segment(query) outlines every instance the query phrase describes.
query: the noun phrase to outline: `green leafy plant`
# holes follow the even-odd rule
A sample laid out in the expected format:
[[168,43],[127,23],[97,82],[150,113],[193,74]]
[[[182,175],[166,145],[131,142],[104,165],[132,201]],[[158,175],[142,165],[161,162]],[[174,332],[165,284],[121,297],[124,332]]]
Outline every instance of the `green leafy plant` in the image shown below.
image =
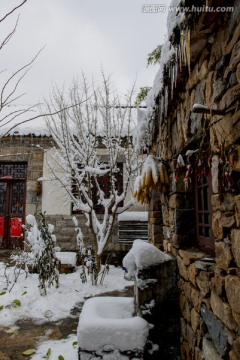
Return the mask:
[[6,294],[6,291],[4,291],[0,293],[0,297],[1,296]]
[[158,45],[153,51],[148,54],[147,59],[147,66],[151,65],[155,65],[159,63],[160,61],[162,46],[163,45]]
[[13,300],[11,303],[11,307],[15,308],[21,306],[21,301],[17,299]]
[[140,89],[136,97],[135,104],[135,106],[140,106],[140,105],[146,98],[148,93],[151,88],[152,87],[148,87],[146,86],[144,87],[140,87]]
[[61,355],[59,355],[58,358],[58,360],[64,360],[64,357]]
[[79,342],[75,341],[72,343],[72,345],[74,348],[77,347],[78,343]]
[[47,352],[43,358],[48,360],[50,358],[52,351],[50,347],[47,351]]
[[36,351],[35,349],[29,349],[25,351],[22,353],[24,356],[29,356],[33,355]]

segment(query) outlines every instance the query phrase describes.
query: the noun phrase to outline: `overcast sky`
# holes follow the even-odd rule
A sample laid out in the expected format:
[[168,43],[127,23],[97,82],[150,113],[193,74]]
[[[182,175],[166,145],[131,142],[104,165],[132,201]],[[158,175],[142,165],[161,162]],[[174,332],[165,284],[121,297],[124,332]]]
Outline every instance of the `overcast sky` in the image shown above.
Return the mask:
[[[78,76],[82,70],[89,76],[98,76],[102,65],[107,74],[112,74],[112,78],[119,90],[124,91],[130,87],[136,77],[138,86],[151,86],[158,67],[154,66],[146,67],[147,54],[153,50],[157,45],[163,42],[166,32],[166,22],[167,12],[151,13],[142,13],[142,6],[152,2],[141,0],[29,0],[26,4],[0,25],[0,33],[2,38],[13,26],[20,12],[20,17],[17,32],[8,44],[1,51],[1,69],[7,70],[9,74],[33,58],[40,49],[45,46],[23,83],[24,89],[28,94],[19,102],[29,104],[37,103],[43,96],[48,97],[52,84],[60,86],[64,83],[69,84],[73,77]],[[15,5],[19,4],[22,0],[1,0],[1,17]],[[169,0],[163,0],[164,5],[168,4]]]

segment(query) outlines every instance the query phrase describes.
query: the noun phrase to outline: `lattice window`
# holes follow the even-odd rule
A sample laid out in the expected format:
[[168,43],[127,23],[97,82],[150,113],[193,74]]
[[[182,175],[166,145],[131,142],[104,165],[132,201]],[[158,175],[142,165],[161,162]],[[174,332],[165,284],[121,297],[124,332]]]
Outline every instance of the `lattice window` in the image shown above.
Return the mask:
[[6,210],[7,202],[7,186],[6,182],[0,182],[0,214],[5,214]]
[[13,183],[12,190],[12,198],[11,213],[16,215],[20,215],[23,214],[24,210],[25,192],[25,182],[21,181],[17,181]]
[[0,178],[5,177],[10,177],[14,179],[18,179],[20,178],[25,179],[27,176],[27,163],[21,163],[23,162],[15,163],[5,162],[1,162],[0,165]]

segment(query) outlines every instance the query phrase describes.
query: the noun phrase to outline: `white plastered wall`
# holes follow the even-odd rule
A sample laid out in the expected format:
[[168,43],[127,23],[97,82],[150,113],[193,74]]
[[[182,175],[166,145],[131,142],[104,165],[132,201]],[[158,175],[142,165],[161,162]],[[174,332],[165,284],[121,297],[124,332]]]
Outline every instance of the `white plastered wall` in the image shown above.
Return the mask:
[[56,161],[53,160],[54,156],[55,150],[51,149],[44,153],[43,173],[42,190],[42,212],[46,211],[46,215],[71,215],[71,205],[69,196],[63,186],[61,186],[60,182],[56,180],[50,180],[53,176],[52,170],[61,177],[62,173],[60,168]]

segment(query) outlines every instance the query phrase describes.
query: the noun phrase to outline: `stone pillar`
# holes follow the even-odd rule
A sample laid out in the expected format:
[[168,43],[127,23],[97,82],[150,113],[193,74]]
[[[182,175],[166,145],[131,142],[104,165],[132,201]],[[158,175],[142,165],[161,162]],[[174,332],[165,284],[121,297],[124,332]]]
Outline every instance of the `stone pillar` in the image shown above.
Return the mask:
[[151,202],[149,208],[149,225],[148,229],[149,233],[149,238],[150,242],[154,244],[156,246],[161,249],[163,248],[163,226],[162,209],[162,205],[160,196],[160,192],[154,191],[152,193]]

